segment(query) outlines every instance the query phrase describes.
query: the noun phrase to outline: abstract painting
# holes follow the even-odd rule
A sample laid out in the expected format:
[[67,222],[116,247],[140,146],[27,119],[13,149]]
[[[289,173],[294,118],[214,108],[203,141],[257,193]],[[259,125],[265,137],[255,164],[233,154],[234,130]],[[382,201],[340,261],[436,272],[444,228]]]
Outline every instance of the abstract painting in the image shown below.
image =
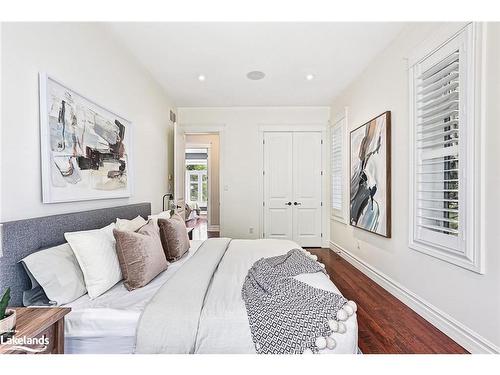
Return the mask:
[[390,156],[391,146],[391,112],[387,111],[354,130],[350,134],[350,224],[354,226],[385,237],[391,238],[391,160]]
[[127,197],[131,195],[130,183],[131,179],[129,149],[132,123],[86,98],[44,74],[40,74],[40,113],[43,203],[49,203]]

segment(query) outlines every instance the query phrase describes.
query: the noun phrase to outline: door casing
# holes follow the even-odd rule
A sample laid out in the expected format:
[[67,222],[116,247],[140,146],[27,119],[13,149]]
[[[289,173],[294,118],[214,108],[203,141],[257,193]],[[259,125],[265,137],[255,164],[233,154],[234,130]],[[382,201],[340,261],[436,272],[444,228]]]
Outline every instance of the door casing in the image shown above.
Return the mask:
[[224,192],[224,173],[225,153],[226,145],[225,147],[226,138],[225,134],[226,124],[211,124],[185,123],[181,123],[184,133],[189,134],[218,134],[219,138],[219,228],[212,228],[209,230],[218,230],[221,238],[225,235],[224,228],[224,217],[225,208],[223,196]]

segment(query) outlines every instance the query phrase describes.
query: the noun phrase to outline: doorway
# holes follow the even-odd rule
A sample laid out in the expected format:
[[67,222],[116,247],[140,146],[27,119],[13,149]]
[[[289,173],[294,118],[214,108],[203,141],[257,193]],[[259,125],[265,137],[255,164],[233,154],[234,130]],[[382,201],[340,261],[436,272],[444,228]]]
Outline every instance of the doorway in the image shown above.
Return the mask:
[[220,169],[220,148],[219,135],[215,133],[208,133],[204,134],[196,133],[185,133],[185,190],[184,194],[186,203],[185,214],[186,226],[193,229],[192,234],[193,240],[203,240],[212,237],[218,237],[220,229],[220,189],[219,185]]

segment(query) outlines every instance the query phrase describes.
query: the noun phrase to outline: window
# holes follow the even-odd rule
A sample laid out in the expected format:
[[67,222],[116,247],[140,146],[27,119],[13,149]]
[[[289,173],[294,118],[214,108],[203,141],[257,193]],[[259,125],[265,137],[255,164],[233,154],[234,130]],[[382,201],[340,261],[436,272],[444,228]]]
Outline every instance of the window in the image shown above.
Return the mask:
[[186,196],[188,202],[196,202],[200,208],[206,208],[208,199],[208,185],[207,162],[206,158],[201,160],[192,159],[190,160],[186,160]]
[[410,234],[410,247],[414,249],[472,270],[481,272],[481,257],[475,220],[475,209],[478,175],[474,163],[476,153],[475,146],[476,126],[480,126],[475,114],[475,94],[476,86],[475,75],[474,26],[470,24],[441,46],[410,66],[412,144]]
[[345,165],[347,157],[346,156],[346,117],[342,116],[331,128],[331,202],[332,218],[347,224],[347,205],[345,197],[346,193],[346,172],[345,174],[346,169]]

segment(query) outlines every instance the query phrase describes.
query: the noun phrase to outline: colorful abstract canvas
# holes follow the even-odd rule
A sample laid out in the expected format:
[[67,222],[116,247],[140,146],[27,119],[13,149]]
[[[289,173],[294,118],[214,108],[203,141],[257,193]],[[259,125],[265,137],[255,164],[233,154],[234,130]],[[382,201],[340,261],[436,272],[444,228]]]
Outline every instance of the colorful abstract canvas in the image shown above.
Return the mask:
[[391,123],[390,110],[354,130],[350,134],[350,225],[387,237],[391,237],[391,160],[390,127]]
[[42,169],[43,203],[50,203],[124,197],[130,196],[130,156],[129,152],[131,126],[130,122],[84,97],[51,78],[42,74],[40,78],[40,110]]

